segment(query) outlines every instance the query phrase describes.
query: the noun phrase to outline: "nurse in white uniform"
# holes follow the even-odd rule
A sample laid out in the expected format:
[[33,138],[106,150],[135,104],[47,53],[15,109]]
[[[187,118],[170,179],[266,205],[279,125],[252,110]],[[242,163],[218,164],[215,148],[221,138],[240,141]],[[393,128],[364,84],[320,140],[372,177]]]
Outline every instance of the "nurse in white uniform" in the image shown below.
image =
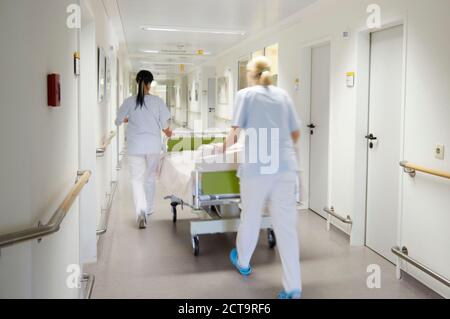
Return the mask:
[[147,217],[151,215],[153,211],[155,188],[155,182],[163,148],[161,131],[167,136],[171,138],[172,132],[168,124],[171,116],[169,111],[163,100],[156,96],[150,95],[151,84],[154,79],[152,73],[148,71],[140,71],[137,76],[138,90],[138,95],[126,99],[120,108],[115,123],[118,127],[127,120],[128,125],[126,131],[128,160],[130,169],[137,224],[140,229],[146,228],[147,224]]
[[230,257],[233,264],[242,275],[249,276],[252,272],[250,261],[257,245],[264,208],[268,205],[270,211],[283,268],[283,283],[284,289],[279,295],[279,299],[301,299],[302,288],[300,264],[299,240],[297,231],[296,184],[298,168],[295,146],[300,137],[300,122],[291,99],[285,91],[272,85],[273,79],[269,61],[263,56],[250,62],[247,68],[250,87],[241,91],[237,94],[232,131],[224,145],[223,152],[236,142],[241,129],[246,131],[245,162],[241,164],[239,174],[241,185],[242,213],[241,222],[237,238],[237,248],[231,252]]

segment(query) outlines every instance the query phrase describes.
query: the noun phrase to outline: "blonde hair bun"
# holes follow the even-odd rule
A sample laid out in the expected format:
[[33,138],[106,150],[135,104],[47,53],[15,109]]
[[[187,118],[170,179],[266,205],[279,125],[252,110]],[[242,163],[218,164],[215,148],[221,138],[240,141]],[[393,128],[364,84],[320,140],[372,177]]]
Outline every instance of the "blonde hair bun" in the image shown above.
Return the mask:
[[269,86],[273,84],[273,75],[271,71],[271,67],[270,62],[266,57],[262,56],[261,57],[257,57],[250,61],[247,67],[248,71],[250,71],[254,73],[255,78],[256,82],[260,85],[267,86]]

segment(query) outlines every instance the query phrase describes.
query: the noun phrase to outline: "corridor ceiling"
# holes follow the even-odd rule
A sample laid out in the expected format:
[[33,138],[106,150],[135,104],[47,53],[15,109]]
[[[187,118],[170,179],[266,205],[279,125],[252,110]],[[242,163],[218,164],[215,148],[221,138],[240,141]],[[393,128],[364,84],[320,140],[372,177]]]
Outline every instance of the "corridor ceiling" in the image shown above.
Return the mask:
[[[116,0],[124,36],[133,69],[147,68],[163,75],[170,76],[180,72],[180,64],[185,64],[185,71],[230,48],[242,41],[247,37],[254,35],[294,15],[318,0],[159,0]],[[143,30],[148,27],[151,31]]]

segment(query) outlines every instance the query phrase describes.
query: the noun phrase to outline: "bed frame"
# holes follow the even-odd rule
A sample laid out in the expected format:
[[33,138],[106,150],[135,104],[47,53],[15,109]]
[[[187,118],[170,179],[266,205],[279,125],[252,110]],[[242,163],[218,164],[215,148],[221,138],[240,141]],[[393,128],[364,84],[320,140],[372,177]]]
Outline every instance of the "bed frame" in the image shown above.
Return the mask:
[[[192,211],[198,218],[190,222],[191,236],[193,252],[195,256],[199,256],[200,252],[200,236],[211,234],[234,233],[238,231],[240,220],[240,182],[235,171],[213,171],[197,170],[192,173],[193,188],[192,200],[186,201],[173,195],[166,197],[171,203],[173,218],[173,222],[177,223],[177,211],[179,206],[183,207],[190,207]],[[214,143],[220,143],[224,141],[224,137],[212,137],[185,136],[181,137],[176,137],[168,140],[167,147],[169,152],[196,150],[202,145]],[[267,230],[269,247],[272,249],[276,246],[276,240],[270,216],[263,216],[260,229]],[[221,212],[229,208],[237,210],[237,216],[227,217]]]

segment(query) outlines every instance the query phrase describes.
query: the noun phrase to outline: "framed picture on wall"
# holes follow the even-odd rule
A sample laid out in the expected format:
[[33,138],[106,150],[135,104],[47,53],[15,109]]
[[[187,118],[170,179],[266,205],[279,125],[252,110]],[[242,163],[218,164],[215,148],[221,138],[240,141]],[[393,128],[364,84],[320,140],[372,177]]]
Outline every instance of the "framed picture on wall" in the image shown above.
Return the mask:
[[239,91],[248,87],[247,78],[247,66],[250,60],[249,57],[244,57],[246,58],[241,58],[238,63],[238,89]]
[[195,101],[198,102],[199,100],[199,85],[197,82],[195,85],[195,92],[194,97],[195,95]]
[[229,100],[229,78],[227,77],[219,77],[217,81],[217,92],[218,104],[222,104],[224,105],[228,104]]
[[137,90],[138,90],[136,81],[135,81],[137,73],[131,73],[129,76],[129,93],[130,95],[137,94]]
[[106,97],[106,101],[110,101],[111,97],[112,85],[111,64],[110,59],[107,57],[106,57],[105,61],[105,65],[106,83],[106,94],[105,92]]
[[106,60],[104,51],[101,47],[98,50],[98,101],[99,103],[103,101],[105,97],[106,83]]
[[170,102],[171,103],[169,103],[171,107],[175,107],[176,105],[176,89],[174,85],[172,84],[169,88],[170,93],[169,94],[170,100],[169,98]]

